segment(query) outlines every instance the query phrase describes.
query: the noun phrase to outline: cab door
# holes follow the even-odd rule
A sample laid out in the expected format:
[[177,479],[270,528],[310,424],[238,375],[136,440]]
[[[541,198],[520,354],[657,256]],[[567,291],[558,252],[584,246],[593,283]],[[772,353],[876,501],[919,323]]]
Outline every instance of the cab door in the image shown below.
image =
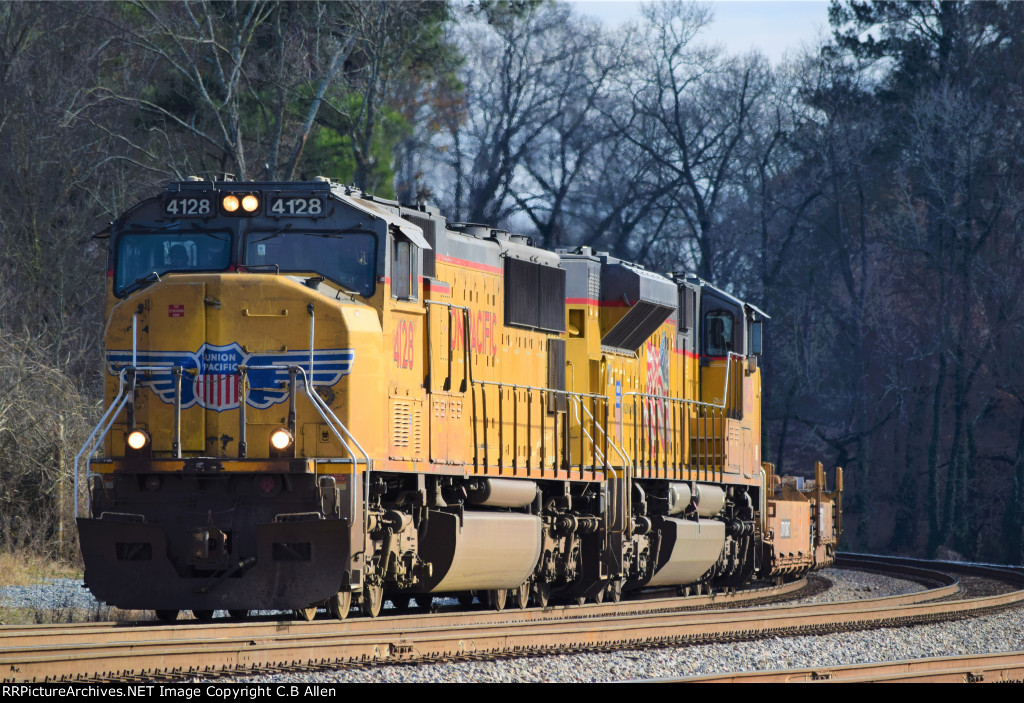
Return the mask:
[[743,355],[743,316],[739,306],[705,291],[701,297],[700,342],[700,401],[716,406],[724,406],[726,416],[737,416],[742,406],[739,391],[742,379],[738,378],[741,360],[729,355],[736,354]]
[[387,280],[389,284],[385,302],[384,332],[385,336],[385,354],[390,353],[388,392],[388,454],[390,459],[398,461],[421,462],[427,461],[430,432],[430,415],[427,409],[427,395],[424,382],[429,365],[424,357],[427,317],[424,307],[422,279],[419,274],[421,267],[420,249],[396,228],[391,228],[388,238]]

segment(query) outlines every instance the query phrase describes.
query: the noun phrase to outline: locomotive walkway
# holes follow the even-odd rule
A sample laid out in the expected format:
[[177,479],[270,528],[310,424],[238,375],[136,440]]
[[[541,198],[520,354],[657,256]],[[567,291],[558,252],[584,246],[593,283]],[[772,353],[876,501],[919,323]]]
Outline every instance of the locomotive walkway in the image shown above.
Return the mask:
[[[0,677],[5,681],[27,682],[38,681],[167,679],[366,664],[492,657],[550,652],[589,651],[700,642],[742,640],[768,636],[808,634],[937,621],[1005,608],[1024,601],[1024,574],[1018,571],[982,567],[957,567],[957,573],[993,579],[1010,585],[1013,590],[976,598],[958,598],[958,577],[903,560],[847,558],[841,566],[884,570],[890,575],[926,582],[935,587],[911,594],[862,601],[821,605],[776,605],[727,610],[693,610],[701,606],[720,606],[779,593],[774,589],[683,598],[668,598],[502,612],[446,612],[343,621],[321,620],[310,622],[256,620],[167,626],[150,624],[121,625],[97,624],[0,628]],[[787,584],[790,591],[802,584]]]

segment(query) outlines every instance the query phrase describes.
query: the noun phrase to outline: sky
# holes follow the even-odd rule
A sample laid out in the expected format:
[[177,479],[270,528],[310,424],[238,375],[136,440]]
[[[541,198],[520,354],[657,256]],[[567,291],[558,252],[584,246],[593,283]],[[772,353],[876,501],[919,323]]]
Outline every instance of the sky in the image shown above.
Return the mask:
[[[714,21],[699,37],[708,44],[721,44],[729,54],[745,53],[753,48],[759,50],[775,63],[781,60],[787,50],[798,51],[802,44],[813,45],[819,37],[828,35],[828,2],[824,0],[716,0],[708,3],[714,15]],[[572,0],[579,14],[593,16],[610,25],[639,18],[640,3],[626,0]]]

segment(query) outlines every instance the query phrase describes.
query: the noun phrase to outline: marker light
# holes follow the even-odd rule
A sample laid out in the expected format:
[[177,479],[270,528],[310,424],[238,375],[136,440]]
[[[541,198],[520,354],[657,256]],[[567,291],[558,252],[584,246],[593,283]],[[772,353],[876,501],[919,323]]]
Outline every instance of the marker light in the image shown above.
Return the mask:
[[280,490],[280,481],[275,475],[261,475],[256,477],[255,478],[255,485],[258,491],[268,496],[276,495]]
[[140,429],[133,429],[128,435],[126,441],[129,447],[134,450],[138,451],[146,447],[150,440],[148,433]]
[[240,206],[239,198],[235,195],[225,195],[222,200],[222,207],[227,212],[236,212]]
[[259,199],[254,195],[249,194],[243,197],[241,201],[241,206],[243,210],[249,213],[255,212],[259,206]]
[[292,433],[285,429],[281,428],[276,430],[271,434],[270,441],[273,448],[280,451],[288,448],[293,441]]

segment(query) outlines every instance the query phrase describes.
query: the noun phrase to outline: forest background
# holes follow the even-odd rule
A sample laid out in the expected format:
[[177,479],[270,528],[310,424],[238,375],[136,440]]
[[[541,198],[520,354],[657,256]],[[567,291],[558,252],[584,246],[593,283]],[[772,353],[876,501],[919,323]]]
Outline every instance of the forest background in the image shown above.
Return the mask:
[[1021,563],[1024,559],[1024,299],[1024,124],[1024,2],[833,2],[830,39],[775,67],[759,54],[729,55],[701,40],[714,8],[679,1],[654,2],[631,24],[608,28],[560,2],[272,2],[258,1],[0,3],[0,544],[0,548],[74,555],[70,461],[101,413],[101,342],[105,245],[91,237],[120,212],[173,180],[191,176],[261,180],[304,179],[323,174],[383,197],[433,203],[452,220],[486,223],[533,235],[543,247],[591,246],[660,271],[691,271],[768,311],[764,455],[784,472],[809,474],[815,458],[846,469],[844,549]]

